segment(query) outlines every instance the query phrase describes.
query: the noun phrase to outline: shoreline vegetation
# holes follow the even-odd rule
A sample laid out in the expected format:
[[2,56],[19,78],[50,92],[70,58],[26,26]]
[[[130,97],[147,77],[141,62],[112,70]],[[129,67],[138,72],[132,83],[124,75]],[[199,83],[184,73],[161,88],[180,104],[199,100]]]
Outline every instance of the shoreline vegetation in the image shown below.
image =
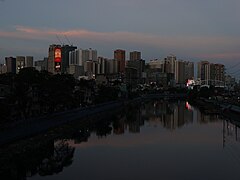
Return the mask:
[[1,111],[0,118],[0,146],[21,139],[33,136],[51,129],[79,120],[86,123],[88,119],[103,116],[107,116],[114,113],[115,111],[131,104],[137,104],[145,101],[157,99],[174,100],[186,100],[197,107],[205,113],[214,114],[222,114],[230,118],[238,119],[240,113],[240,109],[238,104],[231,103],[222,98],[222,90],[211,88],[195,88],[191,90],[184,88],[171,88],[165,89],[150,85],[145,88],[136,87],[134,88],[130,85],[124,86],[122,82],[117,80],[103,84],[98,84],[93,80],[75,80],[72,75],[64,74],[52,75],[45,71],[39,72],[32,68],[26,68],[21,70],[19,74],[4,74],[0,76],[0,85],[4,86],[5,92],[0,92],[4,95],[0,100],[0,107]]

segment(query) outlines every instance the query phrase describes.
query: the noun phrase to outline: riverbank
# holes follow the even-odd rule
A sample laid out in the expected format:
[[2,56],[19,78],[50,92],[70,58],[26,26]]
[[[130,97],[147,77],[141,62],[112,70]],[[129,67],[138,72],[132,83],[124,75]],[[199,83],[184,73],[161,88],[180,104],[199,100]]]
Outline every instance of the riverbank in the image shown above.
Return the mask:
[[30,119],[26,120],[21,123],[16,125],[17,126],[7,128],[1,131],[0,132],[0,146],[22,139],[36,135],[40,133],[43,133],[50,129],[58,127],[65,124],[71,123],[78,120],[83,122],[84,123],[88,118],[92,118],[94,116],[99,116],[104,114],[107,115],[115,112],[114,110],[122,107],[124,103],[122,102],[124,101],[113,101],[115,102],[110,102],[93,106],[88,107],[86,108],[76,109],[69,111],[54,114],[38,118]]
[[227,119],[232,120],[235,122],[239,122],[237,123],[240,124],[240,107],[226,102],[218,101],[213,99],[209,99],[201,98],[202,99],[197,99],[191,102],[194,105],[199,108],[201,112],[203,112],[207,114],[218,114],[221,116],[222,116]]
[[183,99],[187,98],[185,94],[150,94],[132,99],[115,101],[105,103],[87,107],[71,110],[44,116],[43,117],[28,119],[21,122],[13,126],[9,126],[5,128],[0,131],[0,146],[22,139],[36,135],[47,131],[54,128],[77,121],[79,121],[84,124],[91,118],[95,117],[108,116],[115,113],[117,109],[118,110],[129,105],[136,104],[146,101],[156,99],[174,100]]

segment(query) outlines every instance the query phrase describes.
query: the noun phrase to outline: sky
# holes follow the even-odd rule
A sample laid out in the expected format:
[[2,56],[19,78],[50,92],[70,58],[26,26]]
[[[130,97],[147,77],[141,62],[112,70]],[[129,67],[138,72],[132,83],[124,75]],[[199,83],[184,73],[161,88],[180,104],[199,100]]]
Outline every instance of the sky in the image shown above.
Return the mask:
[[113,58],[113,51],[118,48],[127,50],[127,59],[129,56],[129,52],[136,50],[141,51],[143,59],[147,60],[154,59],[162,59],[170,54],[176,55],[178,59],[182,59],[192,61],[208,60],[211,62],[222,63],[229,67],[240,62],[240,0],[130,0],[39,0],[0,0],[0,63],[6,56],[29,55],[33,55],[35,60],[42,59],[47,56],[49,44],[60,44],[57,35],[62,43],[67,44],[71,43],[79,48],[85,49],[90,48],[97,49],[99,56],[103,56],[109,58]]

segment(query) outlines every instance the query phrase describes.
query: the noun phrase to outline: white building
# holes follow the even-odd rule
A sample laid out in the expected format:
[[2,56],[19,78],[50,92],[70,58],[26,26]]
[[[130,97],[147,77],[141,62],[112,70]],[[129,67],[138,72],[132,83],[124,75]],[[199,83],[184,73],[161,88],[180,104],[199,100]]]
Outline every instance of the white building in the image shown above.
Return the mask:
[[72,65],[77,65],[84,66],[84,63],[87,61],[97,61],[97,50],[89,49],[84,50],[82,49],[78,49],[69,53],[69,64]]
[[69,65],[74,65],[83,66],[85,74],[92,76],[96,75],[95,74],[95,64],[96,64],[98,59],[97,58],[97,50],[94,50],[90,48],[91,49],[84,49],[86,50],[80,49],[78,49],[69,53]]
[[160,60],[156,59],[154,60],[150,60],[150,62],[148,64],[150,69],[158,69],[160,73],[161,72],[164,72],[164,63],[165,65],[164,60]]
[[96,71],[97,74],[106,74],[107,59],[108,58],[98,57],[98,59]]

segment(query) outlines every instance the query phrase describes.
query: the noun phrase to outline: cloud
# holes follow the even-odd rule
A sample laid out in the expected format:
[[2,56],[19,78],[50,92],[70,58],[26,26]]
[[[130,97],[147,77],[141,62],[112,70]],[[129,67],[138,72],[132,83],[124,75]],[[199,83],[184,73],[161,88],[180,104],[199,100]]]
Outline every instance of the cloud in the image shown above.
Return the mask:
[[49,42],[52,40],[57,41],[56,35],[62,36],[67,35],[69,39],[73,39],[80,42],[88,42],[90,41],[96,44],[108,44],[109,48],[113,44],[125,44],[126,46],[130,44],[134,47],[144,47],[162,50],[169,51],[169,53],[173,52],[180,52],[184,53],[193,57],[204,58],[240,58],[240,54],[237,52],[231,52],[232,50],[240,46],[240,42],[238,38],[232,37],[223,36],[219,37],[197,36],[160,36],[162,35],[144,33],[134,32],[119,31],[113,32],[101,32],[91,31],[84,29],[75,29],[65,30],[65,31],[56,29],[44,28],[35,28],[17,25],[13,31],[6,31],[0,30],[0,37],[24,40],[39,40]]
[[106,42],[122,42],[138,44],[142,44],[142,43],[153,46],[158,47],[183,47],[188,48],[186,47],[193,48],[205,47],[207,48],[212,45],[219,46],[223,45],[226,46],[238,43],[240,42],[236,38],[226,37],[201,37],[193,36],[195,37],[187,36],[183,36],[169,37],[149,34],[145,33],[129,32],[122,31],[110,32],[99,32],[91,31],[84,29],[76,29],[63,31],[54,29],[40,29],[27,27],[19,25],[15,27],[15,31],[11,32],[4,31],[0,31],[0,37],[4,37],[26,39],[47,39],[50,37],[54,37],[57,35],[66,35],[69,37],[80,39],[86,39],[99,41]]

